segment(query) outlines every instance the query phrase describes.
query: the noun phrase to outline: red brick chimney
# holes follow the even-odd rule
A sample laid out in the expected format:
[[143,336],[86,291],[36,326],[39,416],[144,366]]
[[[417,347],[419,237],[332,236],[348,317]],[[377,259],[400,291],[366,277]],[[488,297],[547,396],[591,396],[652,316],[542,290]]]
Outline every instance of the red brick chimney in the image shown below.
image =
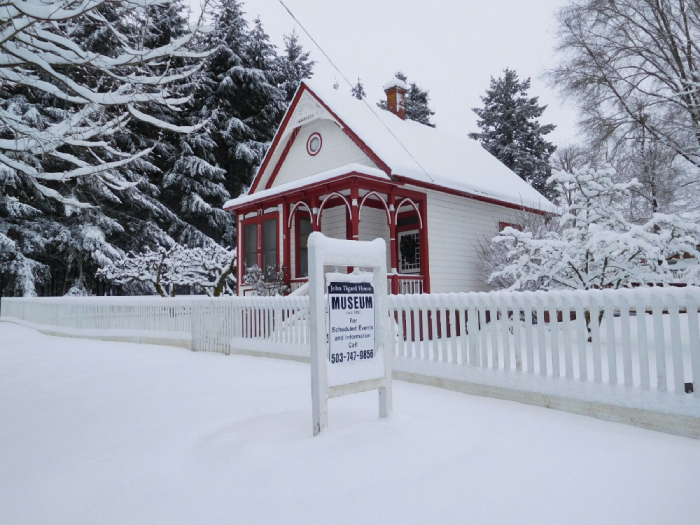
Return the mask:
[[389,110],[403,120],[405,120],[406,116],[405,100],[408,89],[408,87],[405,82],[397,78],[394,78],[385,84],[384,89],[387,96],[387,106]]

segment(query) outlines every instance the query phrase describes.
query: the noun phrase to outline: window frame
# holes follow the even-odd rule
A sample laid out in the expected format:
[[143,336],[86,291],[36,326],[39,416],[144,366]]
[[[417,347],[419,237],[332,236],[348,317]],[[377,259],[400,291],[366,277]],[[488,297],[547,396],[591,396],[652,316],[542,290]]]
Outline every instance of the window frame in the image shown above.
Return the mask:
[[280,244],[279,221],[279,213],[276,211],[265,213],[240,221],[239,227],[241,234],[241,246],[239,251],[239,255],[243,263],[242,268],[242,275],[245,275],[245,259],[246,227],[252,224],[256,224],[256,263],[258,267],[264,271],[262,264],[263,254],[263,241],[262,237],[263,233],[263,222],[270,220],[275,220],[276,244],[276,259],[275,264],[278,269],[280,266]]
[[[425,251],[425,233],[421,227],[420,229],[420,217],[417,211],[413,209],[402,213],[398,215],[395,228],[395,245],[397,266],[396,270],[401,275],[420,276],[424,276],[423,270],[424,270],[423,254]],[[418,233],[420,260],[418,272],[410,273],[401,273],[401,267],[400,234],[408,231],[417,231]],[[407,219],[415,216],[419,220],[414,223],[398,226],[398,221],[401,219]]]
[[500,221],[499,222],[499,233],[503,231],[505,228],[510,227],[521,232],[524,231],[524,227],[518,224]]
[[294,237],[295,243],[295,269],[294,273],[296,279],[308,278],[308,276],[301,276],[300,273],[301,264],[300,249],[300,229],[299,224],[301,219],[309,220],[311,224],[311,230],[313,233],[313,220],[311,216],[307,211],[297,210],[295,213],[295,222],[294,224],[295,228]]

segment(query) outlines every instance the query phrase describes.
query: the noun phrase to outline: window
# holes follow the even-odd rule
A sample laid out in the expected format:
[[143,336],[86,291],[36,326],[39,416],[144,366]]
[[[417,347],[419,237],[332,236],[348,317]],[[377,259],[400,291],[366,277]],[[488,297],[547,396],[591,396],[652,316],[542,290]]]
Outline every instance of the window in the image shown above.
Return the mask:
[[244,260],[245,268],[250,268],[258,264],[257,257],[257,223],[254,223],[245,225],[244,230]]
[[298,260],[297,277],[308,277],[308,238],[313,229],[310,218],[300,217],[297,222],[298,234]]
[[262,226],[262,268],[265,275],[269,274],[268,273],[271,266],[275,272],[277,269],[277,222],[275,218],[263,221]]
[[320,133],[314,133],[309,136],[307,143],[307,153],[312,156],[314,156],[318,154],[322,146],[322,139]]
[[417,229],[398,233],[399,247],[399,256],[400,260],[399,269],[399,273],[420,273],[420,235]]
[[250,268],[257,265],[267,276],[269,267],[273,267],[273,271],[277,270],[278,261],[277,257],[278,243],[277,222],[277,218],[270,219],[248,223],[243,226],[243,261],[245,269]]
[[511,223],[503,222],[499,222],[499,232],[502,232],[506,227],[510,227],[514,229],[522,232],[524,228],[520,225]]

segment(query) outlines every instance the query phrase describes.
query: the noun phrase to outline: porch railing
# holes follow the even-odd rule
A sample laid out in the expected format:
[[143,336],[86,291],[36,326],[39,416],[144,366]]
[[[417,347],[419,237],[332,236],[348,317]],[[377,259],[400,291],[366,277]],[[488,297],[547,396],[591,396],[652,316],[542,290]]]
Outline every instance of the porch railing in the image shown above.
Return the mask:
[[424,277],[420,275],[405,275],[399,274],[395,276],[398,281],[398,295],[407,295],[420,294],[424,293]]

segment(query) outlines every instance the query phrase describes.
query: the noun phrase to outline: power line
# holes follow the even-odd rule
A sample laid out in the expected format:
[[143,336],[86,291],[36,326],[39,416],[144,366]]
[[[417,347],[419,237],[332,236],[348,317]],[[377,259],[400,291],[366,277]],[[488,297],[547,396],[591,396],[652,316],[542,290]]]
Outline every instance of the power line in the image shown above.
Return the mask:
[[[300,27],[326,58],[332,66],[352,89],[353,85],[352,84],[327,54],[285,4],[282,0],[278,0],[291,17]],[[367,101],[363,98],[361,99],[372,113],[406,152],[432,182],[436,182],[428,173],[411,153],[378,115]]]

